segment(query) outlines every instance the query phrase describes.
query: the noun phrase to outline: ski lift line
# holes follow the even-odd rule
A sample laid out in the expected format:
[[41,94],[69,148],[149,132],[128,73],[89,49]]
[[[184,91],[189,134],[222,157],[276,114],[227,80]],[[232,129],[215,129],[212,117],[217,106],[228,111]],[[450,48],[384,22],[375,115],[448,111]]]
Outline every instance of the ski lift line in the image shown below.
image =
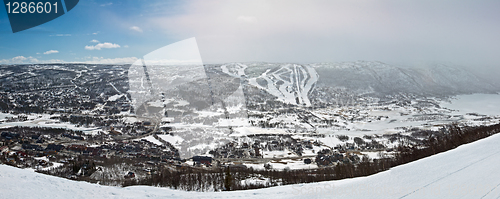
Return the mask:
[[163,115],[166,117],[168,117],[168,112],[164,109],[166,109],[165,98],[165,93],[163,92],[159,93],[161,94],[161,99],[163,106]]
[[163,104],[163,108],[167,107],[166,106],[165,101],[165,93],[163,92],[159,93],[161,94],[161,100]]
[[206,67],[204,65],[204,68],[205,74],[207,78],[207,83],[210,91],[211,103],[213,107],[214,104],[213,90],[212,88],[210,75],[208,75],[207,71],[208,73],[208,71]]
[[295,92],[294,93],[295,96],[298,100],[297,104],[301,104],[301,100],[299,94],[300,90],[299,79],[299,74],[297,72],[297,67],[294,63],[293,66],[293,70],[294,78],[292,80],[296,81],[294,83],[296,88],[297,88]]
[[[147,80],[149,84],[150,89],[149,90],[152,95],[153,93],[152,88],[152,84],[150,79],[149,74],[147,70],[147,67],[143,58],[141,58],[142,63],[143,65],[143,69]],[[148,103],[147,101],[142,104],[142,105],[144,108],[148,116],[150,116],[150,114],[147,103]]]
[[[208,80],[208,82],[207,82],[209,87],[211,99],[212,100],[212,104],[213,106],[215,102],[213,94],[213,88],[212,88],[210,75],[206,75]],[[229,121],[230,115],[229,117],[229,112],[225,103],[223,99],[221,99],[221,104],[224,111],[224,115],[227,120]],[[230,131],[230,133],[231,135],[234,131],[231,125],[230,126],[228,121],[228,127]],[[207,72],[207,70],[205,67],[205,72]]]
[[151,82],[149,74],[147,70],[147,67],[143,58],[141,58],[141,62],[142,62],[145,75],[150,87],[150,91],[152,95],[153,94],[154,96],[153,89],[152,82]]

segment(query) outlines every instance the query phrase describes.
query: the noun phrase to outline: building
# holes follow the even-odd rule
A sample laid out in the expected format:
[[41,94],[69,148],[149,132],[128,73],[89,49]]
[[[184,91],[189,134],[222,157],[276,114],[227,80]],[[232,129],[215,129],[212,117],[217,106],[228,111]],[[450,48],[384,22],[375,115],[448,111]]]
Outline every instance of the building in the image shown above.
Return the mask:
[[193,159],[191,160],[193,160],[195,164],[205,164],[207,166],[211,166],[212,162],[212,157],[206,156],[195,156],[191,158]]
[[0,154],[2,154],[8,152],[9,148],[7,146],[3,146],[1,147],[0,148]]
[[54,151],[58,152],[65,148],[63,145],[51,144],[49,144],[46,148],[45,150],[48,151]]

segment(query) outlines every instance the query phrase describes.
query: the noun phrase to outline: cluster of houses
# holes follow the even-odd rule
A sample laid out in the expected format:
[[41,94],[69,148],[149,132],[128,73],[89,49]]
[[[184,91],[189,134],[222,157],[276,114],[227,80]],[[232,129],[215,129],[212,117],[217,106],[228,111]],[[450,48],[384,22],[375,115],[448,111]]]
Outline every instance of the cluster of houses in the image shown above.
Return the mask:
[[212,165],[213,158],[209,156],[193,156],[191,159],[193,160],[194,164],[193,166],[197,166],[198,164],[198,166],[203,164],[204,165],[207,167],[213,166]]
[[[3,82],[1,91],[7,93],[8,98],[0,93],[0,110],[7,110],[14,114],[23,113],[72,113],[76,114],[93,110],[95,114],[104,115],[111,115],[125,111],[129,111],[131,107],[126,97],[117,98],[116,95],[127,90],[122,89],[128,84],[126,75],[123,71],[127,70],[127,67],[101,65],[95,66],[77,65],[69,64],[64,66],[52,65],[20,65],[13,67],[10,66],[2,68],[6,74],[2,77],[9,80]],[[99,105],[103,105],[97,109],[94,108]]]
[[158,162],[161,161],[167,162],[165,161],[171,160],[180,161],[179,154],[178,150],[164,145],[157,145],[152,143],[145,140],[135,140],[131,141],[119,142],[104,144],[98,147],[101,153],[101,156],[107,157],[111,156],[123,158],[131,158],[144,159],[150,161],[154,161]]
[[362,159],[357,155],[359,154],[349,153],[345,153],[346,155],[343,154],[329,149],[324,149],[320,151],[318,151],[315,161],[318,166],[327,166],[334,165],[338,163],[357,163]]
[[221,147],[215,149],[209,152],[213,157],[218,158],[263,158],[262,151],[283,151],[286,149],[293,152],[298,156],[302,156],[304,149],[313,149],[313,145],[319,146],[321,144],[318,142],[314,142],[307,140],[302,140],[294,139],[288,135],[251,135],[248,137],[252,137],[253,143],[244,142],[240,143],[234,141],[227,144]]
[[40,132],[33,131],[26,127],[7,130],[0,133],[0,158],[2,162],[9,163],[23,167],[28,166],[34,166],[31,164],[27,165],[22,161],[34,157],[54,156],[59,161],[72,157],[86,157],[91,159],[108,158],[119,158],[134,159],[138,162],[167,162],[180,164],[179,151],[171,145],[166,144],[158,145],[152,143],[144,139],[126,140],[111,142],[106,142],[99,144],[86,142],[83,136],[76,135],[63,131],[58,135],[40,135]]
[[257,140],[254,144],[250,145],[247,143],[243,143],[240,145],[236,142],[230,142],[223,146],[210,151],[209,154],[216,158],[256,158],[261,157],[261,152],[260,154],[261,147],[258,141]]

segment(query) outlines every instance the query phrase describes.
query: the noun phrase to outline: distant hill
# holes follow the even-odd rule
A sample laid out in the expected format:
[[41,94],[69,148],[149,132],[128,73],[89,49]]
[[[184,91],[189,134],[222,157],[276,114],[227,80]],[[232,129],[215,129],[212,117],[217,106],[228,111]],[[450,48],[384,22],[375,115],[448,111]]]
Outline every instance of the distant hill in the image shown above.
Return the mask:
[[401,93],[408,93],[420,95],[449,95],[479,93],[489,93],[498,92],[500,89],[492,84],[468,71],[460,68],[444,65],[436,65],[425,68],[406,68],[389,65],[381,62],[371,62],[362,61],[358,62],[331,63],[321,64],[311,64],[320,76],[318,83],[318,87],[340,87],[348,89],[352,91],[369,92],[376,94],[384,94],[382,95]]
[[[324,63],[301,64],[279,63],[234,63],[221,65],[222,72],[232,77],[241,78],[250,85],[275,97],[279,101],[290,104],[310,106],[315,92],[336,92],[340,90],[353,95],[362,95],[376,97],[381,97],[393,95],[406,94],[431,97],[435,96],[439,97],[463,94],[482,93],[496,93],[500,91],[500,87],[495,85],[471,72],[461,68],[441,64],[428,66],[424,68],[412,68],[395,66],[379,62],[360,61],[356,62]],[[250,94],[255,95],[257,91]]]

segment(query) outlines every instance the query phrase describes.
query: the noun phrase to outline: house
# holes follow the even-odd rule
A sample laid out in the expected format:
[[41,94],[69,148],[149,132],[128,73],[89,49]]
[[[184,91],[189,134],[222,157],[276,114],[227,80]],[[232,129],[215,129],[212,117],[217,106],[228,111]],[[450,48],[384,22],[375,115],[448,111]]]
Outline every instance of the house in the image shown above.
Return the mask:
[[231,169],[246,169],[247,167],[246,165],[240,164],[231,164],[226,166],[229,167]]
[[82,145],[77,145],[73,144],[73,145],[68,146],[66,149],[70,151],[78,152],[82,152],[86,150],[87,147]]
[[97,156],[100,154],[100,150],[99,148],[91,147],[86,147],[84,151],[83,152],[84,155]]
[[17,154],[17,155],[21,157],[26,157],[27,155],[25,152],[19,151],[15,153]]
[[114,127],[110,127],[110,129],[109,134],[114,135],[120,135],[122,134],[118,131],[114,130]]
[[193,156],[192,159],[195,163],[196,164],[205,164],[207,166],[211,166],[212,162],[212,157],[206,156]]
[[43,149],[40,145],[32,144],[22,144],[22,148],[27,150],[31,150],[42,151]]
[[61,136],[67,137],[71,139],[82,140],[84,140],[84,137],[73,135],[66,133],[65,133]]
[[20,137],[19,134],[15,133],[7,132],[2,132],[1,135],[1,137],[6,138],[4,139],[10,140],[14,138],[16,138],[16,139]]
[[135,173],[130,171],[123,177],[128,178],[134,178],[135,177]]
[[166,118],[168,117],[164,117],[163,119],[162,117],[161,124],[165,125],[163,124],[168,124],[173,122],[174,120],[174,118],[170,117]]
[[0,154],[2,154],[8,152],[9,148],[7,146],[3,146],[1,147],[0,148]]
[[54,151],[58,152],[65,148],[64,145],[49,144],[45,149],[45,151]]

